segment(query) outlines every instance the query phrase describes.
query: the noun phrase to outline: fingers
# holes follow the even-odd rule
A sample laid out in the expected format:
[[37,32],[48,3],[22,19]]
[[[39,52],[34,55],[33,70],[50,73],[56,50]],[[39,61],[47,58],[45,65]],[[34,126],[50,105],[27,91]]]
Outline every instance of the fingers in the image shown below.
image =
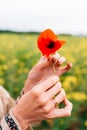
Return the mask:
[[[43,107],[42,108],[42,112],[43,110],[45,114],[49,113],[52,109],[56,107],[56,104],[54,103],[57,103],[57,105],[61,103],[61,102],[65,100],[66,94],[65,96],[65,92],[62,88],[61,90],[61,86],[60,82],[58,83],[52,88],[47,92],[45,92],[47,93],[42,95],[45,95],[40,97],[41,99],[40,98],[40,103],[42,98],[42,100],[43,100],[42,102],[44,103],[42,105]],[[53,96],[55,96],[55,94],[59,92],[60,90],[60,93],[54,98],[56,99],[52,99]],[[43,102],[43,101],[46,101],[44,102]],[[54,89],[53,90],[53,88],[54,88]],[[52,93],[52,91],[53,91],[53,92]],[[55,101],[57,102],[54,102]],[[66,104],[66,103],[65,102],[65,104]]]
[[34,91],[38,94],[39,94],[46,91],[56,84],[58,82],[59,78],[56,76],[52,76],[42,82],[38,85],[36,85],[33,89],[32,87],[32,91]]
[[[55,99],[51,100],[46,104],[45,104],[43,108],[44,108],[45,112],[46,112],[44,116],[46,119],[50,119],[64,117],[72,115],[71,114],[72,108],[73,106],[71,102],[66,99],[66,95],[64,89],[61,89],[61,90],[57,96],[56,95]],[[56,102],[57,104],[57,105],[61,103],[62,102],[64,102],[65,107],[61,108],[56,107]]]
[[47,90],[45,95],[48,97],[49,101],[51,99],[57,94],[61,91],[61,82],[56,83],[52,88],[51,87],[48,91]]
[[[60,117],[64,117],[72,115],[71,114],[71,113],[73,106],[71,102],[67,99],[65,98],[64,102],[66,106],[64,107],[66,108],[58,109],[57,112],[59,109],[60,113]],[[59,117],[59,116],[58,115],[58,117]]]
[[73,64],[69,62],[68,61],[66,66],[62,68],[63,73],[69,70],[70,68],[71,70],[72,65]]
[[[33,88],[32,89],[30,92],[31,93],[31,97],[32,101],[34,101],[36,103],[34,111],[35,109],[36,111],[36,107],[39,111],[39,113],[41,113],[42,120],[43,119],[50,119],[62,117],[69,116],[71,115],[72,107],[72,103],[70,102],[66,99],[66,95],[64,89],[61,88],[61,85],[59,81],[58,83],[58,77],[56,76],[51,76],[51,77],[41,83],[39,84],[41,85],[37,85]],[[59,108],[55,106],[55,102],[53,101],[56,101],[58,105],[59,104],[62,102],[64,102],[65,107],[63,108]],[[55,96],[55,99],[53,99],[53,96]]]
[[68,62],[67,61],[67,65],[63,67],[59,67],[65,62],[66,62],[66,58],[64,57],[60,57],[60,56],[57,52],[53,57],[52,62],[53,60],[54,68],[56,75],[60,76],[71,69],[72,65],[72,63]]
[[48,65],[52,64],[52,62],[56,65],[54,66],[59,66],[65,62],[66,60],[66,58],[65,57],[61,57],[59,53],[55,53],[52,57],[51,54],[49,57],[43,56],[41,58],[36,66],[39,65],[41,67],[39,68],[50,66]]
[[66,99],[65,98],[65,102],[64,100],[66,106],[65,107],[65,108],[58,109],[60,108],[51,109],[51,110],[47,115],[46,113],[45,118],[51,119],[55,118],[66,117],[71,115],[72,108],[73,106],[71,102]]
[[39,67],[41,68],[49,66],[51,63],[51,57],[47,58],[46,56],[42,56],[38,63],[37,63],[36,67],[40,66]]
[[55,53],[53,56],[53,61],[55,61],[55,60],[60,58],[60,54],[59,53]]
[[53,56],[52,60],[54,63],[55,67],[58,67],[65,62],[66,62],[66,58],[62,56],[62,57],[58,54],[60,53],[55,53]]
[[64,89],[62,88],[60,92],[55,98],[53,101],[54,101],[55,105],[58,104],[59,104],[64,101],[64,100],[66,96]]
[[[66,66],[62,68],[60,68],[60,75],[61,75],[68,71],[72,68],[72,63],[68,62]],[[58,75],[59,77],[59,74]]]

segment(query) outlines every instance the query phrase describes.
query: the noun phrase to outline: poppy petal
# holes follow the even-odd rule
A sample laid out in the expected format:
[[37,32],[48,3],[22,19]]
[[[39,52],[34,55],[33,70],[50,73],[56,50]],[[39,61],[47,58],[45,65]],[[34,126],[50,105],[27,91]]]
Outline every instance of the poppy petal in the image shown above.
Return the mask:
[[67,41],[61,40],[60,41],[63,46],[66,42]]
[[64,43],[65,45],[65,41],[61,40],[58,39],[57,35],[55,35],[53,31],[49,29],[44,30],[46,31],[41,32],[39,36],[38,37],[37,41],[38,47],[42,53],[44,55],[48,56],[53,53],[57,51]]

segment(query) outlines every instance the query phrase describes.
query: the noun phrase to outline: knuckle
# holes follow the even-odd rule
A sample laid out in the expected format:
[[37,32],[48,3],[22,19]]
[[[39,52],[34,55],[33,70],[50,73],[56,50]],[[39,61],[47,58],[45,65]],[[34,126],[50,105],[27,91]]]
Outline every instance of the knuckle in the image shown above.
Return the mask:
[[31,92],[32,92],[32,96],[37,97],[39,97],[40,93],[38,90],[39,89],[33,88]]
[[45,114],[49,113],[50,109],[48,107],[44,107],[43,110],[45,113]]
[[46,99],[40,97],[38,100],[38,103],[42,106],[44,106],[46,102]]
[[50,82],[53,83],[58,81],[59,80],[58,76],[53,76],[50,78]]

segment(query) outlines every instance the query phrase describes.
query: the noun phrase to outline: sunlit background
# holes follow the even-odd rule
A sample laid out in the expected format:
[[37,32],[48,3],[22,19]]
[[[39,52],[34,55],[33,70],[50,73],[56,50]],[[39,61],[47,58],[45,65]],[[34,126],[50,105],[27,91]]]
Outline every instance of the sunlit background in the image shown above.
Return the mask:
[[66,44],[59,50],[60,56],[65,56],[67,60],[73,63],[73,66],[71,70],[62,76],[60,78],[64,89],[65,89],[67,97],[73,104],[73,108],[71,116],[66,118],[60,118],[52,120],[47,120],[42,122],[38,125],[34,127],[34,130],[87,130],[87,0],[0,0],[0,83],[3,87],[7,89],[13,98],[16,99],[24,85],[25,81],[30,70],[38,61],[41,56],[41,52],[39,50],[37,46],[37,39],[40,32],[48,28],[52,29],[58,36],[59,39],[66,40]]

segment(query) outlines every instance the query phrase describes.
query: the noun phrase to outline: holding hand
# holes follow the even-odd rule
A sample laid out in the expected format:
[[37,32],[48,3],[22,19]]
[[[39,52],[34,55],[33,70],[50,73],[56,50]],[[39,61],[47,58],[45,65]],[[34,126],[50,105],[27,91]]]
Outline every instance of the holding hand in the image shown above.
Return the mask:
[[[38,121],[42,121],[43,120],[56,118],[68,116],[71,114],[72,106],[72,105],[66,98],[65,92],[63,88],[62,90],[61,84],[57,76],[52,76],[46,79],[42,82],[35,86],[33,86],[31,90],[24,94],[16,105],[12,110],[14,115],[21,125],[23,129],[24,130],[30,125]],[[62,108],[61,109],[57,107],[57,104],[61,104],[59,103],[64,102],[65,106],[66,107]]]
[[70,70],[71,66],[72,68],[72,63],[70,63],[68,62],[66,66],[62,67],[61,66],[65,61],[66,63],[66,59],[65,57],[61,57],[58,53],[55,53],[54,56],[51,56],[51,55],[47,58],[46,56],[42,56],[38,63],[33,67],[29,73],[29,74],[24,87],[24,92],[26,92],[32,88],[32,86],[33,86],[40,83],[49,77],[52,76],[57,75],[55,76],[60,76],[69,70]]

